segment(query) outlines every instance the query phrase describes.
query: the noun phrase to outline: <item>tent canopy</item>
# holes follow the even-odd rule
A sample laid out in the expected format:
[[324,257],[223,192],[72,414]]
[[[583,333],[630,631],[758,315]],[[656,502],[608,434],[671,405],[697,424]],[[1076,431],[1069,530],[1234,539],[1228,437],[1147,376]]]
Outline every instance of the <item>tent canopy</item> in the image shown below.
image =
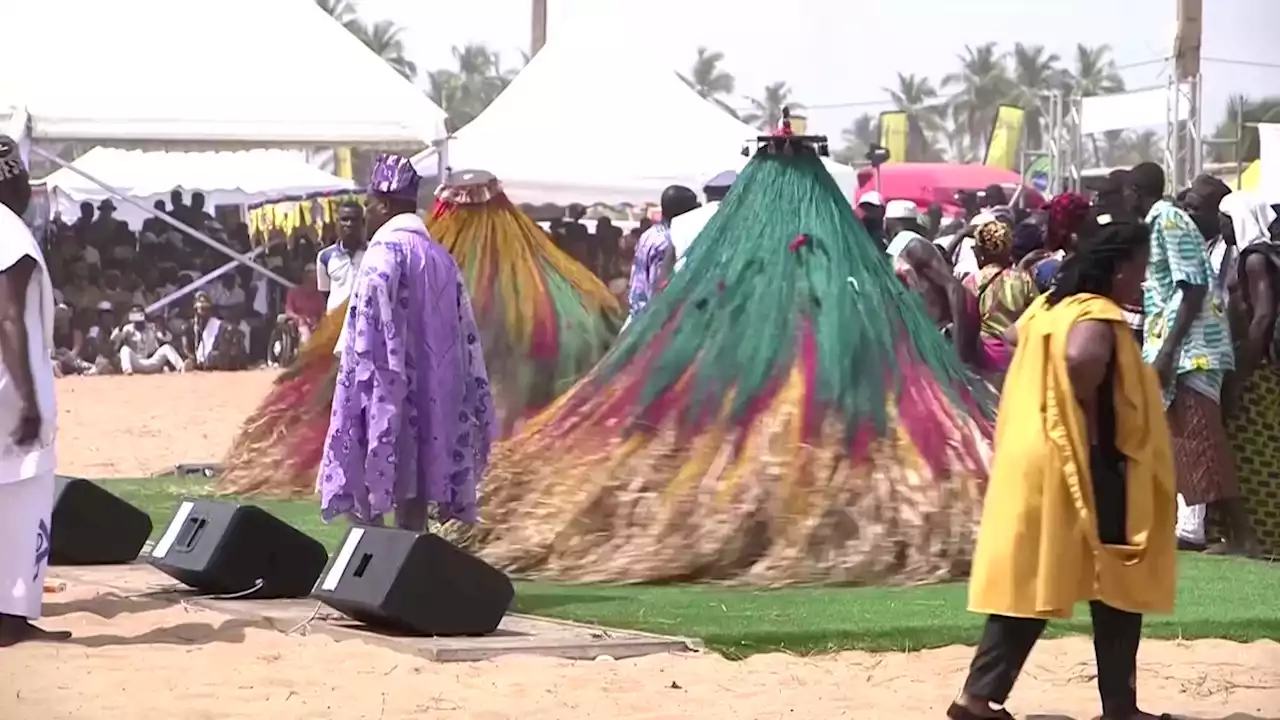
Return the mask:
[[[279,199],[357,190],[353,182],[329,174],[308,164],[295,153],[285,150],[255,150],[239,152],[155,152],[96,147],[71,164],[118,190],[124,195],[150,206],[157,200],[168,200],[171,190],[180,189],[186,194],[197,191],[206,195],[206,208],[222,205],[243,205]],[[113,196],[107,191],[71,170],[64,167],[47,177],[44,182],[52,197],[51,208],[69,220],[78,216],[78,205],[83,202],[98,203]],[[148,216],[129,204],[117,202],[116,217],[136,228]]]
[[[480,116],[456,133],[448,143],[447,162],[452,169],[483,169],[498,176],[514,202],[565,205],[572,203],[655,203],[664,187],[677,183],[696,189],[719,172],[743,166],[742,145],[761,133],[703,99],[683,83],[674,70],[644,53],[618,52],[616,47],[600,48],[598,38],[574,37],[551,40]],[[413,159],[423,174],[434,174],[436,161],[432,150]],[[845,175],[850,192],[857,184],[851,168]],[[831,162],[829,168],[839,171],[844,167]]]
[[0,115],[25,107],[32,117],[34,139],[124,143],[232,143],[256,146],[279,144],[401,146],[417,148],[444,136],[444,113],[410,82],[403,78],[310,0],[226,0],[203,6],[169,0],[119,0],[111,2],[80,0],[44,0],[10,3],[5,10],[5,26],[15,29],[0,46]]

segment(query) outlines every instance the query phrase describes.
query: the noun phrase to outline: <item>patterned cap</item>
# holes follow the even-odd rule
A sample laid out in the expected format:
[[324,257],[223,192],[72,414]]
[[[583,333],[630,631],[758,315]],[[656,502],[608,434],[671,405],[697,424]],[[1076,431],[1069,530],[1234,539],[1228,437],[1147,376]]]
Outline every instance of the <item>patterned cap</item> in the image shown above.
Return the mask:
[[408,158],[392,154],[380,154],[374,164],[367,191],[378,196],[391,197],[408,200],[416,200],[421,179]]

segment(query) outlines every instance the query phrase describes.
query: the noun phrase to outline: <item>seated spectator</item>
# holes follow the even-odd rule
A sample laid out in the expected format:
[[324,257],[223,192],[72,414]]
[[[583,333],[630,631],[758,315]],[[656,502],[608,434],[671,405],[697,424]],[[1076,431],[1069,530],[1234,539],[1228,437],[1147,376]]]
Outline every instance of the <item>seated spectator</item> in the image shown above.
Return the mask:
[[[142,235],[150,235],[151,239],[147,242],[163,242],[163,238],[170,230],[173,227],[160,218],[148,216],[143,222],[141,228]],[[159,213],[168,214],[164,200],[158,200],[153,203],[153,209]]]
[[232,272],[226,272],[208,285],[208,296],[221,313],[243,305],[246,301],[246,294],[239,286],[237,276]]
[[74,322],[74,312],[65,303],[59,303],[55,309],[53,338],[54,342],[53,362],[55,376],[60,377],[68,375],[94,374],[95,366],[93,362],[82,359],[85,343],[85,334]]
[[117,315],[123,315],[135,301],[133,293],[124,288],[121,274],[116,270],[112,269],[102,273],[102,299],[112,304]]
[[137,303],[129,308],[127,322],[113,331],[110,342],[118,349],[119,366],[123,374],[130,375],[135,373],[148,374],[160,373],[171,369],[181,372],[185,369],[182,358],[170,343],[171,337],[166,329],[157,327],[154,323],[149,321],[142,306]]
[[116,315],[114,306],[104,299],[96,306],[96,310],[85,310],[81,323],[84,330],[84,346],[78,356],[95,366],[95,374],[110,374],[116,370],[113,360],[115,353],[110,341],[111,336],[116,326]]
[[237,323],[225,321],[218,317],[218,310],[207,292],[197,292],[193,306],[195,318],[183,336],[182,347],[188,368],[203,370],[243,370],[249,365],[243,333]]
[[78,261],[71,266],[71,278],[63,291],[64,301],[76,309],[90,309],[95,308],[106,298],[98,282],[99,276],[98,266],[82,261]]
[[286,298],[285,315],[297,330],[299,342],[306,345],[325,312],[326,301],[323,294],[318,290],[316,268],[313,262],[304,267],[300,283],[288,291]]

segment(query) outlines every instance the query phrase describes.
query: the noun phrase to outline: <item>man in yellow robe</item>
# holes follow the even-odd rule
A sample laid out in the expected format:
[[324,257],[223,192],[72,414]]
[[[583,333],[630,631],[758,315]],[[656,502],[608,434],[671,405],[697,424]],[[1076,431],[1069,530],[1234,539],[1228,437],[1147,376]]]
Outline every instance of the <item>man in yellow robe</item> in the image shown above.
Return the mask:
[[1093,622],[1099,686],[1104,720],[1140,720],[1161,718],[1137,710],[1135,677],[1143,614],[1172,612],[1175,588],[1175,474],[1161,391],[1155,373],[1142,362],[1141,352],[1119,306],[1139,296],[1149,254],[1149,229],[1138,222],[1106,224],[1063,264],[1053,291],[1034,302],[1006,338],[1017,346],[1001,396],[992,469],[970,582],[969,610],[989,616],[963,691],[946,713],[954,720],[1012,717],[1003,706],[1024,663],[1050,618],[1070,618],[1077,603],[1088,600]]

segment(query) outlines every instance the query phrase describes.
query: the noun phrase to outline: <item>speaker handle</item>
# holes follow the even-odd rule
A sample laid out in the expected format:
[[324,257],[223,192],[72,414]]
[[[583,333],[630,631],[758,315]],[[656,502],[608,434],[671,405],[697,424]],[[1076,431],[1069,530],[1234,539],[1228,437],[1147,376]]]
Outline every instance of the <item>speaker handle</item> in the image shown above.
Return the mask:
[[177,540],[175,549],[179,552],[190,552],[198,542],[198,540],[208,526],[208,522],[207,518],[200,516],[188,518],[184,523],[183,528],[179,533]]

